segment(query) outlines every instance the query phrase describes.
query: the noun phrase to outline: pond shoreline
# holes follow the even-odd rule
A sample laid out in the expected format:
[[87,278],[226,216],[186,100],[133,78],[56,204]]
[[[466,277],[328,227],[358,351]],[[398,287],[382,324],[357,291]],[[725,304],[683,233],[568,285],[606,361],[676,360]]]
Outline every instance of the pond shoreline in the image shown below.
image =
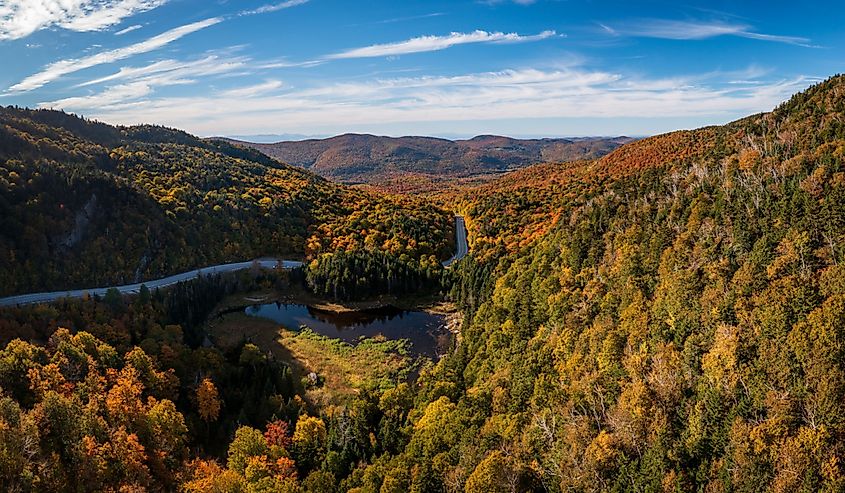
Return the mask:
[[231,294],[221,301],[209,318],[216,319],[235,312],[244,312],[248,307],[272,303],[305,305],[319,311],[340,315],[387,309],[397,309],[405,311],[417,311],[444,317],[445,329],[452,334],[455,344],[460,344],[463,315],[454,303],[442,300],[439,296],[433,295],[406,296],[400,297],[384,295],[370,300],[351,302],[340,302],[319,297],[315,295],[302,286],[292,286],[287,289],[281,290],[272,288]]
[[433,314],[448,316],[458,314],[458,309],[453,303],[446,301],[435,295],[409,296],[400,297],[385,295],[370,300],[342,302],[319,297],[301,287],[293,287],[283,291],[270,289],[231,294],[220,303],[214,315],[218,314],[235,307],[243,307],[258,304],[277,303],[307,305],[322,311],[337,313],[356,312],[386,308],[396,308],[409,311],[421,311]]
[[[421,369],[415,365],[433,364],[453,350],[455,345],[460,343],[460,327],[462,315],[454,305],[432,296],[405,297],[401,299],[386,296],[364,302],[337,303],[316,297],[300,285],[284,289],[269,288],[231,294],[221,301],[209,317],[206,328],[214,345],[223,348],[232,348],[244,340],[255,343],[265,351],[269,351],[291,364],[299,378],[314,372],[319,376],[327,379],[326,387],[303,389],[306,401],[318,407],[329,403],[342,401],[344,397],[357,393],[364,382],[380,381],[388,375],[399,375],[407,365],[414,374]],[[281,324],[271,319],[248,314],[248,308],[269,304],[292,305],[304,305],[314,310],[342,318],[355,316],[355,312],[373,312],[395,310],[414,311],[442,317],[443,323],[440,335],[428,333],[436,337],[452,340],[436,339],[437,355],[404,355],[374,351],[371,343],[359,347],[356,341],[349,345],[348,353],[336,354],[329,350],[338,348],[333,340],[310,337],[293,327],[287,329]],[[377,343],[383,340],[377,336],[370,340]]]

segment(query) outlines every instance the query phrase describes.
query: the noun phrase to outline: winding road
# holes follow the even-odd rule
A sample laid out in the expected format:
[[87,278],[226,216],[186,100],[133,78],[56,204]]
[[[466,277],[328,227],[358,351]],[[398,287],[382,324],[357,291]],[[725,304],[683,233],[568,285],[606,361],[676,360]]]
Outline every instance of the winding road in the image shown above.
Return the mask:
[[[216,265],[190,271],[155,280],[145,282],[113,287],[123,294],[137,294],[143,284],[149,289],[164,288],[185,281],[211,275],[238,271],[248,269],[256,265],[268,269],[272,269],[280,267],[284,269],[293,269],[301,267],[303,263],[298,261],[275,259],[259,259],[252,261]],[[87,295],[104,296],[111,287],[96,288],[26,294],[0,298],[0,307],[52,302],[64,298],[81,298]],[[443,262],[443,267],[448,267],[468,254],[467,234],[463,217],[455,215],[457,249],[456,254],[451,258]]]
[[467,232],[466,230],[464,218],[456,214],[455,219],[456,240],[457,250],[455,255],[442,263],[444,267],[448,267],[461,259],[468,254]]
[[[137,294],[143,284],[150,289],[162,288],[204,276],[231,272],[248,269],[257,264],[263,268],[272,269],[280,266],[285,269],[293,269],[302,266],[302,262],[297,261],[273,259],[258,259],[260,260],[235,263],[216,265],[174,275],[160,279],[120,286],[114,286],[121,294]],[[80,298],[86,295],[94,295],[103,296],[111,287],[26,294],[8,297],[0,299],[0,307],[50,302],[65,298]]]

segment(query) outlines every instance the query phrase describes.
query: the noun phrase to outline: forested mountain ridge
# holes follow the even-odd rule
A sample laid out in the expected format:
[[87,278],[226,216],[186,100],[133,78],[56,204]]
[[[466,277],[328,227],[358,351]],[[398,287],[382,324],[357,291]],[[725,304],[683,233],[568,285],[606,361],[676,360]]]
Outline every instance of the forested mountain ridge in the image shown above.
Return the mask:
[[561,162],[597,158],[633,140],[627,137],[564,139],[519,139],[489,135],[479,136],[466,140],[451,140],[428,137],[388,137],[358,134],[345,134],[331,138],[272,143],[255,143],[227,140],[262,152],[281,161],[311,170],[327,178],[348,183],[364,183],[386,187],[398,191],[414,191],[447,180],[493,175],[543,162]]
[[[460,347],[429,376],[425,402],[417,404],[420,420],[404,455],[389,464],[430,465],[440,485],[475,491],[545,490],[550,491],[841,491],[845,486],[842,458],[845,454],[845,288],[842,281],[845,237],[845,78],[837,76],[798,95],[769,113],[752,116],[724,126],[672,133],[632,143],[596,161],[529,168],[455,198],[471,227],[472,255],[459,268],[453,294],[467,309]],[[421,424],[437,422],[440,433]]]
[[336,185],[306,171],[277,162],[260,153],[221,142],[207,142],[180,131],[153,126],[115,127],[52,111],[9,108],[0,109],[0,155],[3,171],[0,175],[0,244],[4,253],[0,261],[0,294],[133,282],[221,262],[267,256],[292,255],[318,260],[339,250],[381,252],[397,258],[403,255],[418,269],[433,270],[450,252],[451,216],[417,200],[380,197]]
[[[47,491],[137,488],[194,491],[382,492],[645,491],[839,492],[845,489],[845,165],[845,77],[836,76],[799,94],[773,111],[721,126],[670,133],[629,144],[600,159],[534,166],[466,190],[451,191],[439,198],[464,214],[471,234],[471,253],[442,276],[464,314],[458,345],[444,359],[420,373],[416,383],[363,391],[345,404],[309,414],[296,392],[289,368],[247,343],[228,353],[185,343],[200,336],[185,322],[184,309],[215,294],[221,287],[200,282],[155,295],[0,311],[2,327],[37,335],[55,331],[44,347],[15,339],[0,354],[0,484]],[[198,147],[134,142],[112,147],[104,163],[150,185],[125,184],[127,190],[154,190],[155,178],[179,173],[180,184],[198,180],[169,153],[189,151],[190,161],[228,161],[227,154]],[[346,240],[362,241],[372,255],[390,250],[390,238],[380,243],[366,233],[337,235],[318,226],[312,234],[316,277],[364,260]],[[162,216],[206,202],[190,187],[175,194],[140,193],[152,203],[173,196]],[[404,198],[372,206],[404,218]],[[324,182],[298,170],[307,188]],[[352,212],[348,225],[365,220]]]
[[[789,147],[790,152],[800,151],[794,158],[807,158],[808,149],[820,145],[816,128],[829,135],[843,112],[829,99],[826,107],[814,106],[812,112],[802,107],[801,115],[789,115],[797,101],[820,89],[813,87],[768,113],[747,117],[726,125],[678,131],[646,138],[627,144],[597,159],[540,164],[506,174],[488,183],[457,188],[441,194],[441,200],[467,212],[470,219],[481,218],[473,241],[507,244],[510,251],[538,235],[532,231],[549,227],[558,219],[558,208],[565,204],[572,207],[568,200],[583,204],[610,182],[642,174],[649,175],[657,170],[672,171],[709,161],[721,160],[732,153],[732,165],[747,167],[753,164],[767,146]],[[760,131],[776,132],[778,143],[769,142],[771,135],[761,136]],[[831,88],[834,95],[841,89]],[[834,114],[825,116],[830,109]]]

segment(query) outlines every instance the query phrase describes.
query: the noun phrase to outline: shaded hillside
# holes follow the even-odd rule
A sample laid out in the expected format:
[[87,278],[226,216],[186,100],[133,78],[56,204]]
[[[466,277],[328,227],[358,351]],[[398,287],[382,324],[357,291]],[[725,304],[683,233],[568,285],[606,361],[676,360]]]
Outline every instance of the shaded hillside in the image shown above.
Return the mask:
[[452,179],[495,174],[543,162],[562,162],[599,157],[632,140],[627,137],[571,139],[544,139],[524,140],[495,136],[479,136],[469,140],[450,140],[426,137],[405,137],[395,138],[356,134],[345,134],[333,138],[265,144],[231,141],[258,150],[281,161],[311,170],[327,178],[348,183],[365,183],[399,189],[406,177],[412,177],[420,186],[446,178]]
[[845,283],[845,77],[835,77],[796,96],[773,111],[721,126],[661,135],[630,144],[596,161],[527,168],[450,198],[467,214],[473,254],[458,268],[453,294],[466,309],[462,345],[435,369],[416,409],[421,417],[404,453],[390,463],[411,469],[441,460],[432,472],[440,485],[463,485],[467,491],[496,491],[499,484],[518,485],[517,490],[576,491],[842,491],[845,485],[841,459],[845,453]]
[[61,112],[21,110],[9,107],[0,110],[0,294],[134,282],[221,262],[280,255],[315,258],[338,249],[380,251],[432,267],[450,254],[451,217],[442,211],[410,199],[381,198],[334,184],[309,172],[280,163],[256,151],[220,142],[207,142],[180,131],[152,126],[121,128],[84,120]]

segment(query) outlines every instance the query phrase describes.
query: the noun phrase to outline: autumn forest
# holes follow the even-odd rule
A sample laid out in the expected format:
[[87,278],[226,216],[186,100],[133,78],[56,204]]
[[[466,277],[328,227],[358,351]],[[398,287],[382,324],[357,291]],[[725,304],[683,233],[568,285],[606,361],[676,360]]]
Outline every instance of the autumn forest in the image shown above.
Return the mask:
[[[445,186],[431,161],[424,186],[412,186],[417,175],[403,173],[407,162],[372,183],[338,183],[233,141],[202,138],[161,126],[114,126],[58,111],[0,107],[0,297],[147,282],[205,266],[263,258],[303,262],[290,269],[249,268],[127,294],[116,291],[37,304],[13,303],[0,307],[0,490],[19,492],[87,491],[282,492],[729,492],[845,491],[845,77],[837,75],[796,95],[775,109],[727,124],[648,137],[571,144],[558,160],[476,174]],[[441,314],[451,327],[446,349],[434,359],[416,356],[403,341],[377,336],[347,342],[244,315],[244,306],[274,301],[338,311],[394,306]],[[452,263],[446,262],[458,249],[456,214],[465,220],[470,253]]]

